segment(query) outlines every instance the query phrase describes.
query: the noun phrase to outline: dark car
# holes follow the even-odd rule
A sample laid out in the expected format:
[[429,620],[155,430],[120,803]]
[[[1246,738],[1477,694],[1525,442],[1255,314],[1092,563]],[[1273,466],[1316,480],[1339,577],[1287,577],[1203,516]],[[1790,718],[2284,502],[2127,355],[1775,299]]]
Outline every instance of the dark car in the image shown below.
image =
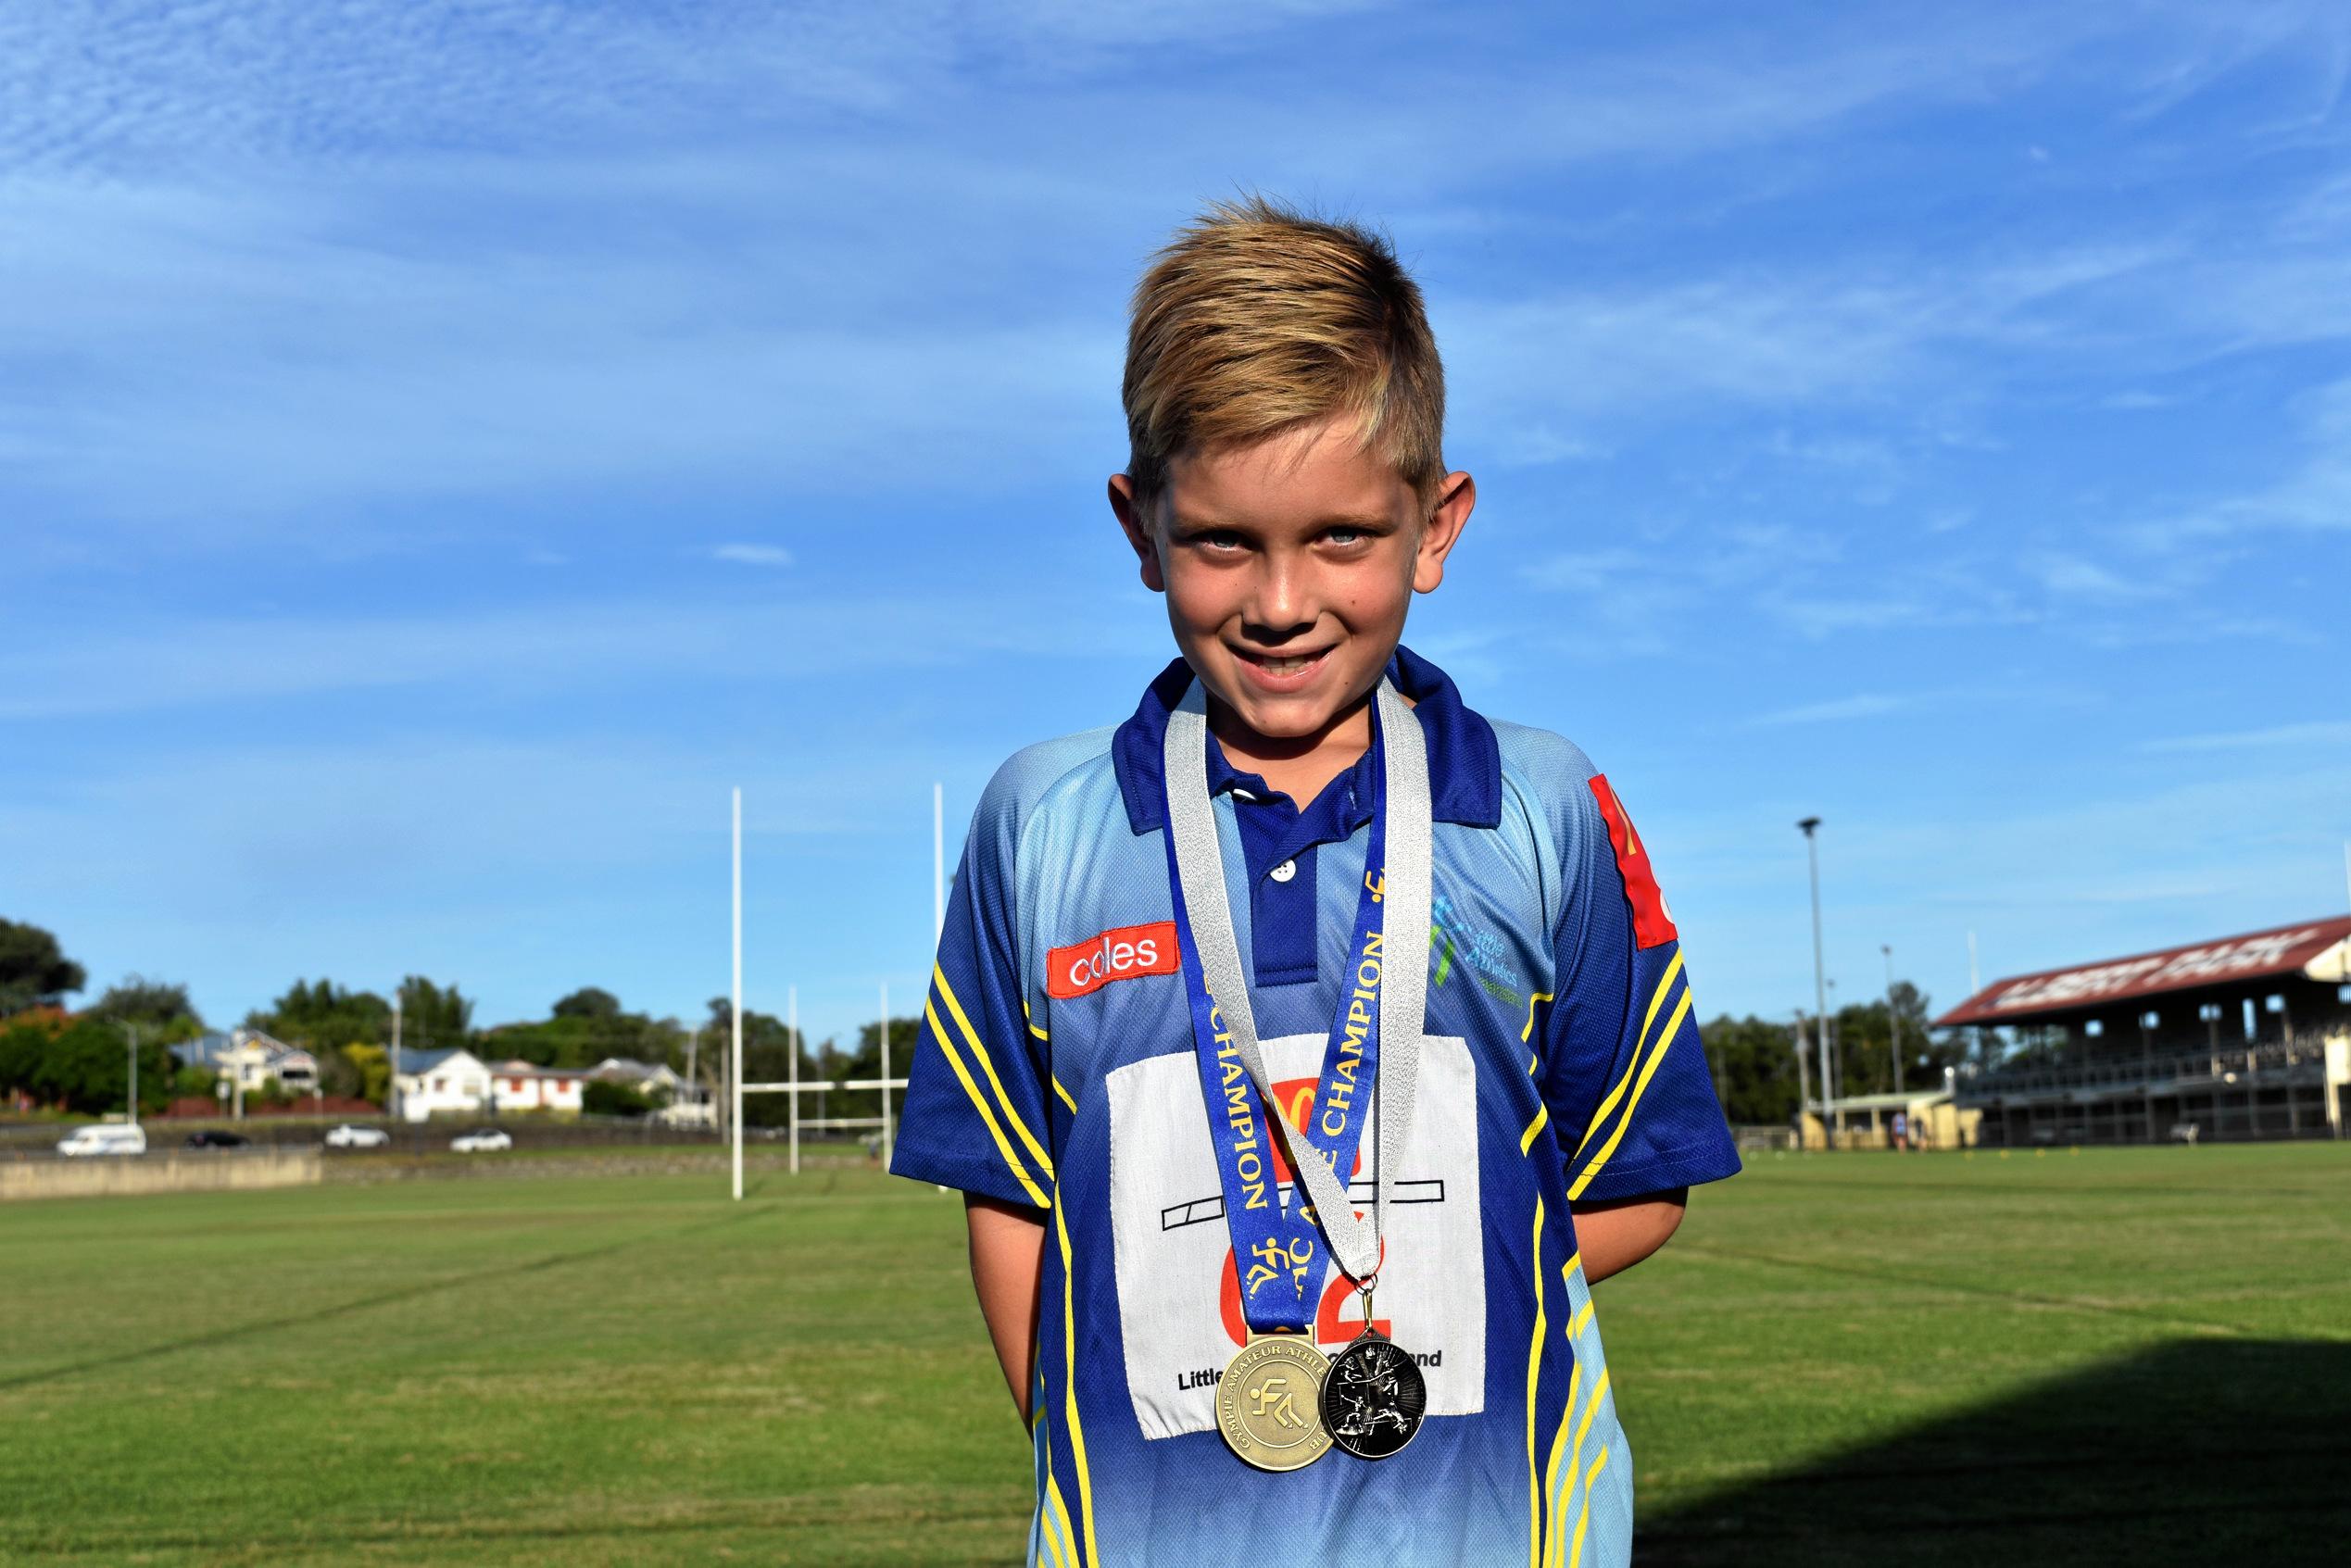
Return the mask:
[[250,1141],[246,1136],[233,1132],[207,1129],[191,1133],[186,1140],[186,1147],[193,1148],[223,1148],[246,1147]]

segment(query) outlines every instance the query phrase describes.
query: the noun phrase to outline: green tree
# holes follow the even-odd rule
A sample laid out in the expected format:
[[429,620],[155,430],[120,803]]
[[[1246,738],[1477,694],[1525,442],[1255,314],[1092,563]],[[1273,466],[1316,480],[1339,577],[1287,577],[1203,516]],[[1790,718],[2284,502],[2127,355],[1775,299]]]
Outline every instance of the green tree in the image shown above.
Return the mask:
[[1793,1026],[1751,1016],[1737,1020],[1724,1014],[1703,1027],[1702,1035],[1727,1119],[1735,1125],[1786,1125],[1794,1115],[1799,1089]]
[[15,1092],[39,1101],[49,1098],[40,1086],[40,1078],[50,1044],[66,1024],[63,1019],[54,1012],[22,1014],[0,1024],[0,1104],[5,1104],[5,1097]]
[[387,1104],[389,1089],[389,1049],[384,1046],[364,1043],[353,1043],[341,1047],[333,1055],[354,1075],[355,1083],[349,1089],[335,1087],[331,1080],[325,1087],[329,1094],[346,1094],[379,1104]]
[[[82,1115],[119,1112],[127,1109],[131,1038],[122,1025],[85,1015],[71,1022],[45,1044],[28,1087],[35,1097]],[[143,1110],[160,1110],[167,1104],[173,1088],[173,1062],[161,1041],[141,1037],[138,1044],[140,1104]]]
[[65,957],[55,935],[41,927],[0,918],[0,1017],[7,1017],[38,1005],[60,1005],[64,995],[80,991],[87,982],[84,968]]
[[411,975],[404,979],[398,992],[403,1015],[404,1045],[423,1048],[460,1047],[469,1043],[473,1002],[463,997],[456,984],[444,987],[425,977]]
[[245,1024],[288,1043],[304,1045],[325,1062],[326,1054],[347,1045],[389,1043],[391,1005],[372,992],[346,990],[325,978],[313,983],[298,980],[265,1011],[257,1010],[246,1016]]
[[635,1085],[605,1079],[592,1079],[582,1086],[582,1109],[585,1114],[635,1117],[645,1115],[654,1108],[654,1100]]
[[1892,1047],[1894,1023],[1899,1023],[1903,1088],[1913,1093],[1941,1088],[1945,1066],[1956,1066],[1966,1060],[1968,1040],[1960,1031],[1932,1031],[1928,997],[1909,982],[1895,983],[1891,1011],[1885,999],[1845,1006],[1835,1016],[1835,1038],[1844,1097],[1888,1093],[1895,1089]]
[[204,1031],[204,1024],[189,998],[186,985],[147,979],[134,973],[108,987],[87,1010],[87,1014],[123,1023],[134,1023],[167,1044],[198,1037]]
[[[878,1022],[861,1025],[858,1047],[829,1078],[851,1080],[877,1080],[883,1077]],[[890,1076],[904,1078],[923,1025],[919,1018],[906,1017],[889,1019],[889,1039],[891,1047]],[[877,1116],[881,1113],[881,1095],[879,1090],[847,1091],[833,1097],[834,1115]],[[893,1108],[902,1102],[903,1091],[893,1091]]]
[[598,987],[587,986],[575,991],[558,1000],[552,1007],[552,1017],[558,1019],[572,1018],[603,1021],[617,1019],[622,1013],[621,1004],[616,996]]

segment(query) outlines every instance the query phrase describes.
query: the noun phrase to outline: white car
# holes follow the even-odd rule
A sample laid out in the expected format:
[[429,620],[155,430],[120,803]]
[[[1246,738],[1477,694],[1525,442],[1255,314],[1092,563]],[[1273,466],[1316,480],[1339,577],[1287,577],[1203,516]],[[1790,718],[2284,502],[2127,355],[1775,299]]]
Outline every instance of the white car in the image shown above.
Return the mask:
[[386,1147],[390,1142],[390,1134],[383,1129],[343,1123],[332,1129],[324,1136],[324,1146],[333,1148],[371,1148]]
[[141,1156],[146,1152],[147,1143],[145,1128],[133,1123],[98,1123],[79,1127],[57,1145],[57,1152],[63,1157]]
[[502,1130],[492,1128],[461,1135],[452,1139],[449,1147],[453,1152],[481,1152],[510,1149],[514,1146],[510,1135]]

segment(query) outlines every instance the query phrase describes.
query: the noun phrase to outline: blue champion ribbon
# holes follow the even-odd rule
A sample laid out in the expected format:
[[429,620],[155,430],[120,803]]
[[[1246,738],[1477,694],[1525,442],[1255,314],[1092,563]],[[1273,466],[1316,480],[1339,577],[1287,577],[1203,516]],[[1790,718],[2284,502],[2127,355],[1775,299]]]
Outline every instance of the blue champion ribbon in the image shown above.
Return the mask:
[[[1261,1098],[1204,978],[1188,916],[1176,847],[1173,807],[1164,797],[1175,786],[1163,771],[1163,831],[1182,972],[1187,987],[1199,1069],[1245,1322],[1256,1333],[1303,1333],[1313,1319],[1323,1239],[1301,1180],[1285,1210],[1273,1165],[1273,1120],[1282,1112]],[[1326,1158],[1344,1190],[1352,1171],[1378,1070],[1380,1037],[1378,995],[1383,966],[1386,828],[1385,755],[1376,703],[1372,711],[1372,810],[1363,884],[1311,1115],[1305,1127],[1290,1127],[1286,1145],[1293,1160]]]

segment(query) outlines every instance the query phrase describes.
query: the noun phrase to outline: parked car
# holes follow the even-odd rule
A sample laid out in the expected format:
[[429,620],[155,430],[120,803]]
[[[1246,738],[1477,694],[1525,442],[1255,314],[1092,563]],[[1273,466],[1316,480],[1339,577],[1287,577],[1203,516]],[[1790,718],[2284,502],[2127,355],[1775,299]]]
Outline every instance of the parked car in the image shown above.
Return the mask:
[[373,1148],[386,1147],[392,1139],[385,1129],[343,1123],[332,1129],[324,1136],[324,1145],[331,1148]]
[[243,1148],[249,1145],[250,1139],[244,1135],[231,1131],[213,1129],[205,1129],[191,1133],[186,1140],[186,1147],[196,1149]]
[[96,1123],[83,1126],[75,1130],[57,1146],[57,1153],[66,1157],[138,1156],[146,1153],[147,1145],[145,1128],[133,1123]]
[[452,1139],[449,1147],[455,1152],[482,1152],[511,1149],[514,1140],[503,1130],[492,1128],[461,1135]]

